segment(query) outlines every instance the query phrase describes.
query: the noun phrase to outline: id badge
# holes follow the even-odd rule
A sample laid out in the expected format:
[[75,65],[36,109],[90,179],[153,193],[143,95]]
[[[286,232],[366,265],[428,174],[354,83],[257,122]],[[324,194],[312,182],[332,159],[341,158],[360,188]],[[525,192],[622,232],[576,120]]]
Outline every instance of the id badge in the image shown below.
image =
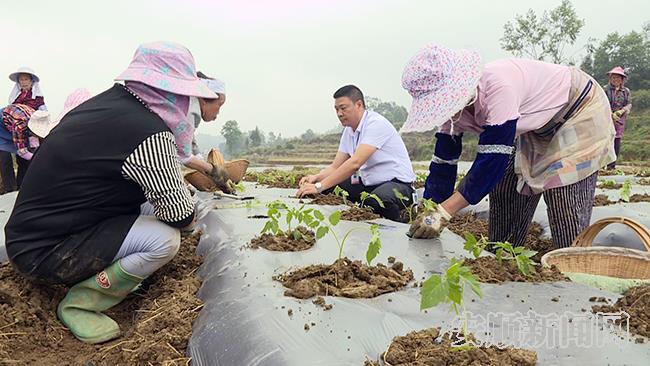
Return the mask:
[[418,195],[416,190],[413,190],[412,197],[412,202],[413,204],[417,204],[418,202]]
[[351,177],[351,183],[352,185],[356,185],[360,183],[360,178],[359,173],[357,170]]

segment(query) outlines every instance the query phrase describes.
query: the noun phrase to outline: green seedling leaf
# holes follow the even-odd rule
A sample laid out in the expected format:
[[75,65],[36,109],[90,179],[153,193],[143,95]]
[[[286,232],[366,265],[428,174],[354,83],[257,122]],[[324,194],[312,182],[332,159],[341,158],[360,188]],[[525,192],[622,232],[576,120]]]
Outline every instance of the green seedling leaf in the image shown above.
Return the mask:
[[325,218],[323,214],[318,210],[314,210],[314,214],[315,218],[319,220],[319,221],[323,221]]
[[420,310],[423,310],[434,307],[440,304],[448,301],[448,292],[447,282],[443,280],[442,276],[435,274],[423,282],[421,290],[421,297]]
[[515,257],[515,260],[518,268],[520,272],[526,276],[530,276],[531,269],[532,265],[531,260],[524,256],[520,255]]
[[316,238],[319,239],[323,238],[328,232],[329,230],[330,229],[326,226],[322,226],[318,228],[316,232]]
[[402,194],[395,188],[393,188],[393,192],[396,198],[401,201],[403,202],[408,201],[408,198],[406,197]]
[[341,211],[335,211],[330,215],[328,219],[330,223],[332,226],[336,226],[340,221],[341,215],[342,214]]
[[631,189],[631,180],[626,180],[623,185],[620,191],[620,200],[624,202],[628,202],[630,201]]
[[379,231],[379,225],[371,225],[370,229],[372,236],[367,250],[366,257],[368,264],[370,265],[373,259],[379,254],[381,247],[381,241]]
[[425,199],[421,200],[423,206],[425,210],[430,211],[435,211],[437,208],[437,204],[433,201],[430,199]]
[[528,257],[526,258],[531,258],[537,254],[538,254],[538,252],[533,250],[525,249],[524,249],[521,254],[523,256]]
[[385,206],[382,200],[375,194],[369,193],[364,191],[363,193],[362,191],[360,196],[361,202],[361,207],[365,207],[364,206],[366,199],[371,198],[375,200],[379,205],[380,207],[385,208]]

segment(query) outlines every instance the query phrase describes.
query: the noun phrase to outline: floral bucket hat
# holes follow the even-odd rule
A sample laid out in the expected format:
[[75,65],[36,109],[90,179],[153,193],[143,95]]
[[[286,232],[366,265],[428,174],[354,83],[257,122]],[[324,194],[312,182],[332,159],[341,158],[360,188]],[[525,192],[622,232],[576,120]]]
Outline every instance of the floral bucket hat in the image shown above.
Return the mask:
[[402,76],[402,85],[414,99],[407,120],[399,133],[412,132],[422,132],[438,128],[463,108],[475,95],[479,80],[482,73],[482,63],[480,54],[474,50],[454,50],[435,44],[430,44],[421,49],[407,64]]
[[171,42],[153,42],[143,44],[138,47],[128,68],[117,77],[115,81],[132,81],[139,82],[154,88],[180,95],[214,99],[218,97],[208,86],[197,77],[194,58],[189,50],[182,45]]

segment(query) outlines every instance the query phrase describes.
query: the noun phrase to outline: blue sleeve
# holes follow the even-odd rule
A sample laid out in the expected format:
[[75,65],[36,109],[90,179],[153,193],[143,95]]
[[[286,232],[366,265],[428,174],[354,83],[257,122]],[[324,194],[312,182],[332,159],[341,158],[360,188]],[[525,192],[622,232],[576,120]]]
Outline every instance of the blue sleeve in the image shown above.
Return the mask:
[[457,166],[462,150],[462,135],[458,136],[453,136],[437,132],[435,150],[429,168],[429,173],[425,185],[424,198],[432,200],[437,203],[441,203],[451,196],[454,191],[454,187],[457,174]]
[[516,132],[516,125],[517,119],[510,120],[501,125],[495,126],[486,126],[480,135],[476,158],[468,173],[462,181],[458,189],[462,196],[472,205],[479,203],[498,183],[504,176],[508,163],[514,150],[514,143]]

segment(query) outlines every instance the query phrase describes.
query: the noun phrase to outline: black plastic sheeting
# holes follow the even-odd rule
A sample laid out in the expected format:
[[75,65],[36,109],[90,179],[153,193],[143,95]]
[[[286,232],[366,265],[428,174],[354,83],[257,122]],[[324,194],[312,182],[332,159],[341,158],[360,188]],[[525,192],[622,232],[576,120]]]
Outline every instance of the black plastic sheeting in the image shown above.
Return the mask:
[[[248,186],[247,194],[255,194],[261,200],[246,207],[236,201],[220,200],[214,202],[222,208],[210,212],[200,220],[205,233],[198,250],[206,257],[200,272],[204,282],[199,295],[206,303],[195,325],[188,349],[195,365],[362,365],[366,358],[377,359],[386,349],[393,337],[433,326],[448,326],[454,317],[444,305],[425,312],[419,312],[419,288],[408,287],[398,292],[369,299],[354,299],[325,297],[326,303],[333,305],[333,309],[326,311],[307,300],[284,297],[282,284],[272,280],[273,275],[310,264],[331,263],[337,258],[337,246],[329,235],[317,242],[314,248],[303,252],[283,253],[245,247],[252,237],[258,234],[266,220],[247,217],[266,213],[263,203],[279,198],[288,203],[298,204],[297,200],[288,198],[294,190],[258,189]],[[581,309],[589,310],[594,303],[587,301],[591,296],[602,296],[615,300],[618,295],[574,283],[508,283],[500,285],[482,284],[483,299],[467,293],[467,311],[488,317],[488,312],[525,312],[532,310],[539,314],[584,314]],[[461,238],[447,230],[437,240],[410,240],[405,235],[406,225],[378,219],[381,226],[383,247],[377,259],[385,264],[388,256],[394,256],[414,272],[416,280],[421,281],[434,272],[445,268],[450,257],[465,255]],[[591,330],[606,340],[601,347],[536,347],[540,365],[650,365],[650,345],[631,342],[615,342],[619,338],[609,330],[600,330],[595,324]],[[343,253],[350,258],[363,260],[370,235],[364,230],[352,235]],[[336,229],[344,231],[348,228],[370,224],[342,222]],[[470,325],[469,329],[481,339],[480,330]],[[323,212],[330,213],[335,207],[319,207]],[[567,319],[560,327],[570,327]]]

